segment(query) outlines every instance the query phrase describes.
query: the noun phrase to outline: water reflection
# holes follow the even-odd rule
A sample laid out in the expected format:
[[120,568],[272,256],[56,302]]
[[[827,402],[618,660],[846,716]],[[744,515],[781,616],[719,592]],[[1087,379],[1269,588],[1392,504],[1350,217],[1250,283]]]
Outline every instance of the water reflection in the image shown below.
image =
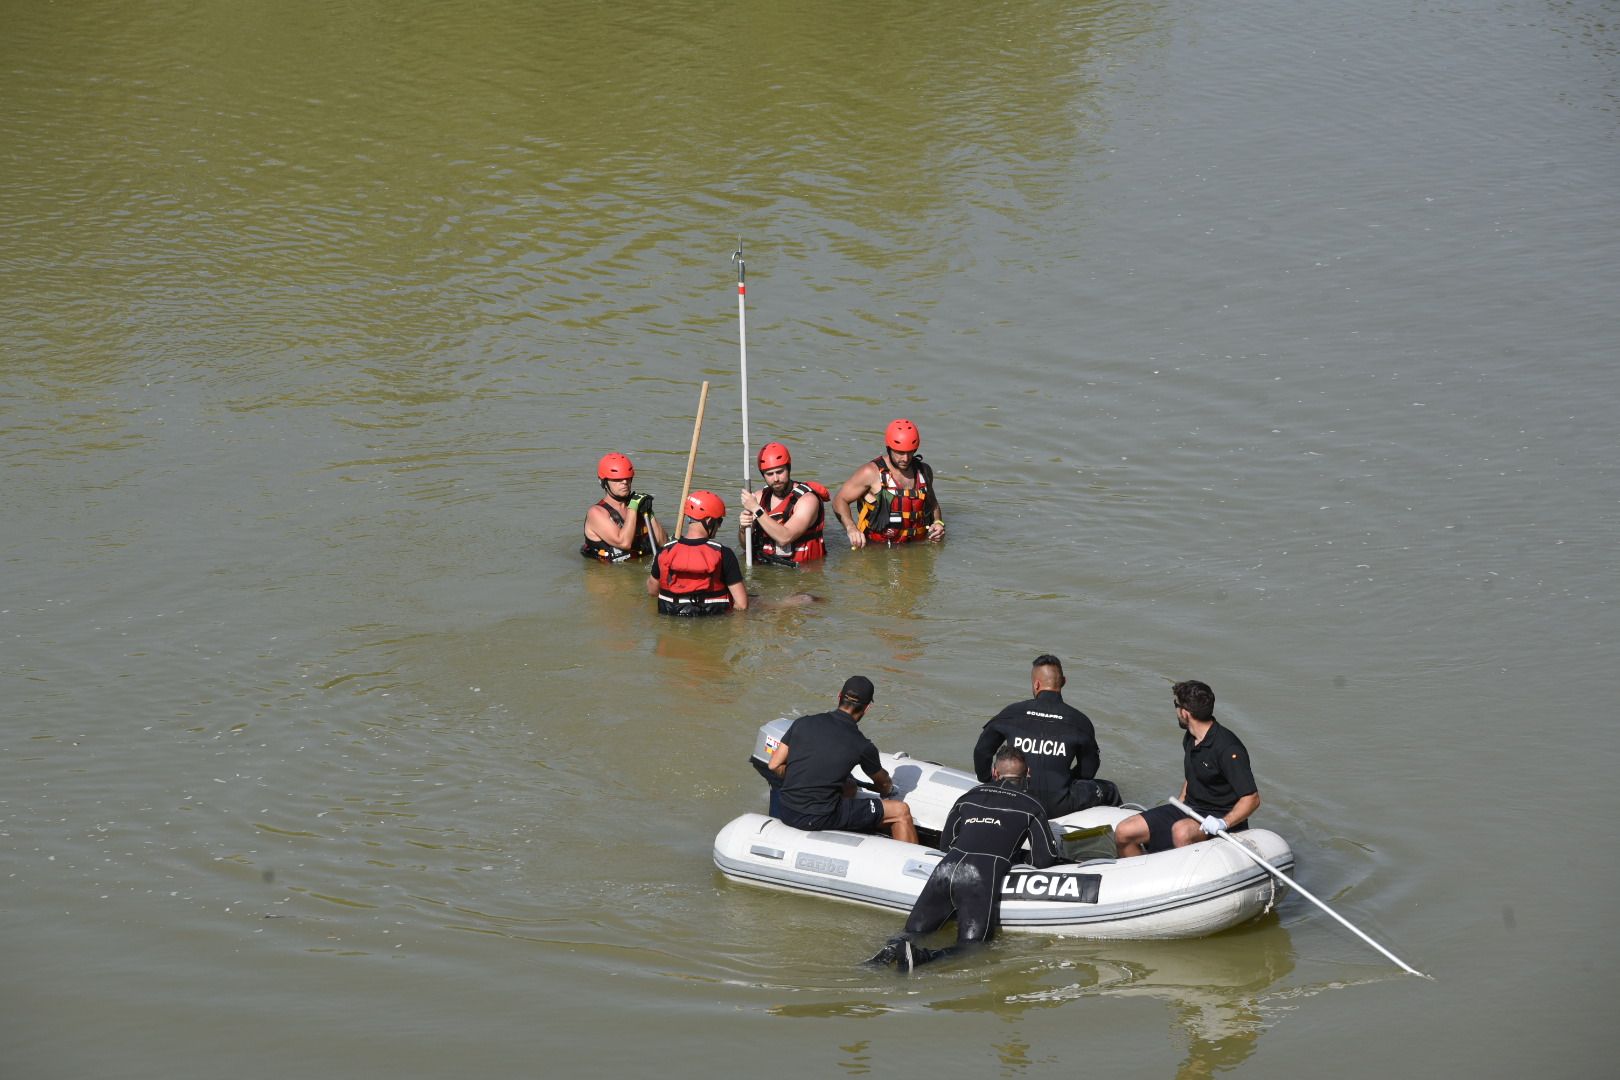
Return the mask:
[[866,1075],[872,1071],[872,1056],[870,1052],[871,1045],[869,1040],[862,1040],[849,1045],[840,1045],[839,1050],[849,1055],[848,1059],[841,1059],[836,1063],[844,1072],[855,1076]]
[[838,597],[843,615],[853,615],[870,630],[893,665],[901,666],[913,664],[925,655],[928,640],[918,632],[927,626],[916,618],[935,589],[937,559],[942,549],[939,545],[924,544],[888,549],[877,548],[850,555],[839,568],[839,574],[848,576]]
[[1188,1037],[1186,1057],[1178,1069],[1177,1077],[1205,1077],[1234,1068],[1253,1053],[1268,1022],[1268,1004],[1273,990],[1294,970],[1294,954],[1288,931],[1276,923],[1274,917],[1248,930],[1197,943],[1144,943],[1131,949],[1105,955],[1099,962],[1099,971],[1113,970],[1113,978],[1106,978],[1099,990],[1115,997],[1145,996],[1164,1000],[1171,1006],[1174,1022]]
[[[1013,1016],[1029,1009],[1062,1006],[1087,997],[1146,997],[1164,1000],[1171,1008],[1172,1023],[1187,1038],[1187,1053],[1177,1077],[1204,1077],[1232,1069],[1253,1054],[1261,1035],[1278,1013],[1271,1003],[1286,991],[1280,985],[1295,969],[1294,951],[1290,936],[1273,915],[1248,927],[1198,941],[1144,941],[1053,946],[1037,964],[999,974],[966,995],[934,1001],[929,1008],[957,1012],[984,1011]],[[1030,1065],[1029,1045],[1016,1038],[996,1047],[1001,1063],[1009,1069]],[[1053,985],[1054,972],[1067,981]]]
[[633,652],[641,646],[652,614],[652,600],[645,592],[644,578],[647,571],[645,561],[626,565],[585,563],[581,577],[584,603],[575,607],[596,632],[594,644],[609,653]]

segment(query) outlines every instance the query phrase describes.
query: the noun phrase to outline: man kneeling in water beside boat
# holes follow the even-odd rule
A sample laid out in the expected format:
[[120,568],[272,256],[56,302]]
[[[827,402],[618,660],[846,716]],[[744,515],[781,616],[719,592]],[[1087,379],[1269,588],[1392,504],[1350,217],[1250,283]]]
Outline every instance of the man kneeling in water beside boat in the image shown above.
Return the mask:
[[1252,774],[1248,752],[1239,738],[1219,723],[1214,716],[1215,694],[1206,683],[1189,679],[1173,686],[1173,702],[1179,726],[1183,729],[1184,779],[1179,799],[1205,816],[1200,820],[1189,817],[1172,804],[1158,806],[1122,821],[1115,829],[1115,846],[1121,858],[1186,846],[1228,831],[1247,830],[1247,820],[1262,802]]
[[[934,869],[912,909],[902,933],[893,938],[869,963],[896,964],[901,972],[991,939],[998,918],[1001,887],[1027,838],[1033,866],[1043,869],[1061,862],[1043,806],[1027,789],[1027,761],[1021,751],[1008,743],[997,752],[991,766],[992,780],[968,791],[952,807],[940,837],[946,854]],[[915,942],[942,926],[954,913],[957,920],[957,944],[932,951]]]
[[[882,768],[878,749],[856,728],[876,694],[871,679],[859,675],[848,678],[841,690],[836,711],[797,718],[778,743],[767,766],[782,782],[773,805],[775,814],[788,826],[806,830],[837,830],[872,833],[886,827],[896,841],[919,842],[909,807],[898,799],[890,774]],[[882,799],[856,797],[850,770],[859,763]]]

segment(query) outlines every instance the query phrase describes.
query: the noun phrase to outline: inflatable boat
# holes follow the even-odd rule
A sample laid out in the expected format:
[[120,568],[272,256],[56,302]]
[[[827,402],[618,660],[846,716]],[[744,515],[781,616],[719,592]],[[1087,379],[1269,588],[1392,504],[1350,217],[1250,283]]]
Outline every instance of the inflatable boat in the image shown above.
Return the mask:
[[[1272,876],[1228,843],[1212,841],[1126,859],[1092,858],[1040,870],[1027,866],[1014,867],[1002,887],[1001,928],[1095,939],[1152,939],[1201,937],[1247,922],[1273,909],[1283,890]],[[897,841],[881,834],[797,830],[766,814],[745,813],[723,827],[714,841],[713,859],[720,872],[732,881],[908,912],[943,853],[930,847]],[[884,753],[881,762],[910,808],[920,833],[936,838],[954,801],[978,782],[972,774],[905,755]],[[1103,835],[1137,808],[1096,807],[1070,814],[1052,823],[1062,850],[1074,851],[1079,837]],[[1227,835],[1285,874],[1293,869],[1293,855],[1285,839],[1268,830],[1254,828]],[[784,718],[762,725],[751,760],[761,769],[792,721]]]

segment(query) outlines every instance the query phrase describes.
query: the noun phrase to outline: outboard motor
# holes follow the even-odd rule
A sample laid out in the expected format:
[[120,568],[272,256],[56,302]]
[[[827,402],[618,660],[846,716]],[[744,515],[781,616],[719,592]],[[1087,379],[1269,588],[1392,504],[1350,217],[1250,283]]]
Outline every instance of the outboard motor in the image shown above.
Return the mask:
[[785,736],[792,723],[791,719],[783,717],[767,722],[760,727],[749,762],[767,783],[770,790],[768,814],[772,817],[780,817],[779,793],[781,781],[776,775],[770,772],[767,766],[779,743]]

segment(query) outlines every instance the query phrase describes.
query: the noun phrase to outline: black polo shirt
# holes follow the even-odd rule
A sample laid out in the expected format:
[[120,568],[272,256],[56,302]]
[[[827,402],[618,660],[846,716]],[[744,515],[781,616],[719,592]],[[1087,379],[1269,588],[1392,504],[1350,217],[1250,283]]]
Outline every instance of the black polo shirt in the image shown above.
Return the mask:
[[795,720],[781,740],[789,749],[784,778],[779,794],[782,807],[808,817],[831,814],[838,809],[842,795],[842,783],[857,763],[871,776],[881,769],[879,751],[859,730],[857,724],[846,712],[836,711],[803,716]]
[[1195,744],[1191,731],[1183,734],[1184,772],[1187,785],[1187,802],[1194,808],[1206,814],[1223,815],[1242,797],[1256,793],[1258,789],[1253,777],[1248,752],[1240,739],[1217,721],[1213,721],[1202,742]]

